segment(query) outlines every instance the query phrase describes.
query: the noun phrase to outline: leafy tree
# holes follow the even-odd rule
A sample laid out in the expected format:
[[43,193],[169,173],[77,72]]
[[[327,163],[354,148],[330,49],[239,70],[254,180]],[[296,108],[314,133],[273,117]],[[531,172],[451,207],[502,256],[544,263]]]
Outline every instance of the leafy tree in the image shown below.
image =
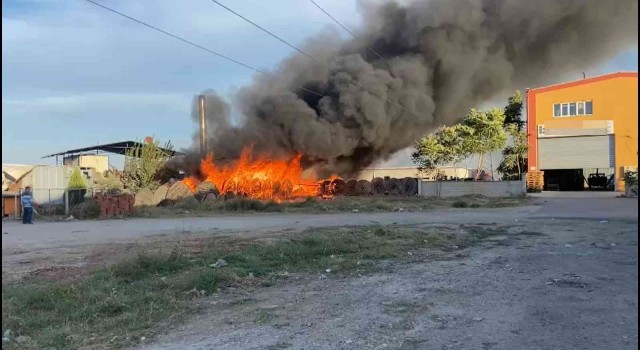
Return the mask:
[[527,159],[528,145],[526,132],[518,130],[517,124],[508,124],[505,128],[511,139],[513,144],[504,148],[503,153],[503,158],[497,169],[503,176],[504,180],[519,180],[523,171],[527,169]]
[[483,112],[473,109],[470,111],[464,119],[462,125],[467,127],[469,133],[463,136],[465,146],[464,149],[470,154],[477,155],[478,159],[477,172],[478,177],[483,167],[486,155],[494,151],[497,151],[505,146],[507,139],[507,135],[503,126],[505,118],[504,111],[498,108],[494,108],[487,112]]
[[109,193],[113,193],[115,194],[120,192],[124,189],[124,185],[120,177],[114,174],[110,171],[106,171],[104,175],[100,176],[96,176],[95,181],[95,188],[101,191]]
[[457,164],[468,156],[469,152],[467,138],[473,131],[469,127],[458,124],[450,127],[442,127],[435,133],[428,136],[417,142],[416,147],[416,151],[412,155],[413,160],[418,166],[422,172],[429,173],[436,171],[436,178],[442,178],[443,176],[436,168],[446,164],[453,163],[456,168]]
[[70,177],[68,184],[68,189],[86,189],[86,185],[83,178],[79,168],[74,168],[74,169]]
[[525,122],[522,118],[522,108],[523,106],[522,95],[520,91],[516,90],[512,96],[508,98],[508,102],[504,109],[505,118],[504,122],[505,126],[508,125],[515,125],[519,131],[524,130]]
[[127,151],[125,155],[125,161],[123,181],[126,187],[135,193],[140,189],[148,187],[154,188],[158,185],[156,178],[159,171],[164,167],[166,163],[171,157],[171,153],[165,150],[171,151],[173,148],[170,142],[167,142],[162,148],[157,140],[151,139],[140,145],[132,148]]
[[416,142],[416,151],[412,155],[412,160],[418,167],[420,171],[426,174],[430,174],[437,170],[442,165],[448,162],[449,157],[445,149],[440,143],[436,134],[431,134]]
[[508,100],[507,106],[504,109],[505,117],[504,126],[511,139],[513,145],[505,147],[502,153],[503,157],[501,162],[497,169],[502,174],[504,179],[513,180],[519,180],[522,174],[528,167],[527,156],[528,144],[526,131],[524,130],[525,124],[521,117],[522,113],[522,96],[520,92],[516,90],[512,96]]

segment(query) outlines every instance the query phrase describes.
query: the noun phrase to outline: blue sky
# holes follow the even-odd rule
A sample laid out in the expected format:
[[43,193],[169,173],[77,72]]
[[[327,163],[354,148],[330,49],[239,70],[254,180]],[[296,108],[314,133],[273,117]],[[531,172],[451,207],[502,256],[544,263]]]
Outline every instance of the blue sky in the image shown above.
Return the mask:
[[[141,138],[151,135],[163,140],[171,140],[178,148],[190,146],[195,126],[189,117],[192,97],[205,89],[213,89],[226,96],[252,80],[253,72],[181,43],[80,0],[23,0],[2,2],[2,163],[53,164],[53,159],[40,159],[43,155],[78,147]],[[137,18],[259,68],[270,69],[291,52],[290,48],[270,37],[208,0],[102,1],[109,6]],[[299,0],[274,0],[267,2],[244,0],[226,0],[225,4],[295,44],[322,30],[337,27],[310,2]],[[316,0],[327,10],[353,29],[359,25],[356,0]],[[586,72],[589,76],[614,71],[638,70],[638,47],[630,49],[604,65]],[[399,157],[392,165],[408,165],[406,157]],[[121,161],[114,157],[112,162],[118,165]]]

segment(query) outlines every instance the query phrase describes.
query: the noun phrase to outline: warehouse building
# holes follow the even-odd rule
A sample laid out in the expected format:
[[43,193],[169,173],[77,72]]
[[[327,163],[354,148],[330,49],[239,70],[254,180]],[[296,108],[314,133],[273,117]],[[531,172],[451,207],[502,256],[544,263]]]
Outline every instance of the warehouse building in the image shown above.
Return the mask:
[[544,171],[544,190],[572,191],[588,189],[595,189],[624,191],[623,177],[625,170],[637,169],[638,159],[638,72],[620,72],[581,80],[527,90],[528,147],[529,171]]

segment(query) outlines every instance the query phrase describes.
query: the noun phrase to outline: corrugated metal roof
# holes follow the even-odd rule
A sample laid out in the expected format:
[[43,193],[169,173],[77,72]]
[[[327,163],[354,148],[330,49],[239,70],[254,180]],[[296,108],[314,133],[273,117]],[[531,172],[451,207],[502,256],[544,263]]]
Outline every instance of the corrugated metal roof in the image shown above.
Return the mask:
[[[47,155],[41,158],[45,158],[63,155],[68,155],[91,151],[101,151],[123,155],[130,149],[143,146],[144,144],[139,142],[133,141],[123,141],[114,143],[99,145],[70,150],[65,151],[58,153]],[[169,149],[161,148],[163,150],[168,154],[172,156],[179,155],[183,155],[184,153]]]

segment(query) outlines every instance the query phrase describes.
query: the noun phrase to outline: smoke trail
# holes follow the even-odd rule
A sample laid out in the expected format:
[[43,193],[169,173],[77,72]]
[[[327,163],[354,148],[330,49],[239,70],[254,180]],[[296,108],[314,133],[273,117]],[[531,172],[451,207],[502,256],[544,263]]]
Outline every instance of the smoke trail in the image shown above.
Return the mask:
[[[349,175],[377,160],[381,160],[406,147],[436,127],[460,121],[468,109],[517,87],[548,84],[564,77],[573,76],[596,64],[604,62],[628,47],[637,46],[637,0],[602,1],[598,0],[434,0],[414,2],[406,6],[392,1],[380,5],[360,4],[365,23],[356,40],[338,42],[335,33],[323,33],[309,40],[303,49],[318,58],[318,62],[297,54],[284,60],[276,71],[278,78],[260,76],[238,93],[236,104],[244,119],[236,127],[230,120],[229,105],[214,93],[207,93],[208,145],[217,156],[236,158],[244,145],[253,144],[256,151],[277,155],[289,155],[296,152],[305,153],[306,166],[313,166],[322,175],[330,173]],[[405,110],[350,82],[349,78],[385,97],[404,106]],[[323,93],[323,98],[293,87],[302,86]],[[380,60],[368,50],[368,46],[383,56],[386,62]]]

